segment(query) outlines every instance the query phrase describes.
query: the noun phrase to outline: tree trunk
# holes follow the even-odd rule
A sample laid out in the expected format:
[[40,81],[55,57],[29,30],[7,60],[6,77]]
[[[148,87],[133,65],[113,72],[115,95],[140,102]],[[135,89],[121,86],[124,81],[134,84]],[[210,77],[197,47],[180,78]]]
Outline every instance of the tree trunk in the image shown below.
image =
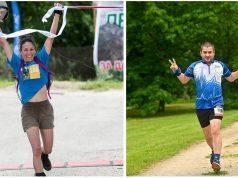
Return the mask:
[[165,110],[165,101],[163,100],[161,101],[159,101],[159,111],[160,111],[164,112]]

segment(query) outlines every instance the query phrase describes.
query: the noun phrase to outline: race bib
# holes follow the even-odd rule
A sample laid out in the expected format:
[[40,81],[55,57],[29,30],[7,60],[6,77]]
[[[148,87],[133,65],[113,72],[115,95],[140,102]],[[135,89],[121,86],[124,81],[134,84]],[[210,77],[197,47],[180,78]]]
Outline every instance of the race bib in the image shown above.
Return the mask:
[[40,73],[39,64],[36,64],[32,65],[28,67],[29,71],[29,78],[32,79],[36,79],[40,78]]
[[223,107],[221,106],[216,106],[214,109],[214,115],[217,116],[223,116]]

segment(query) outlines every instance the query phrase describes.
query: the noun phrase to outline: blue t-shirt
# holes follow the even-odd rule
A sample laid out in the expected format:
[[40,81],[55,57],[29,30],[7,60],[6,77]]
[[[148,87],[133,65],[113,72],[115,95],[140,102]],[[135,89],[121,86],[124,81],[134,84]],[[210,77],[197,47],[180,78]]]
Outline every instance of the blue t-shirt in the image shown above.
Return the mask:
[[185,76],[194,78],[196,85],[196,109],[207,109],[212,108],[219,105],[224,105],[224,103],[222,93],[222,89],[221,84],[222,76],[226,77],[230,77],[231,73],[227,66],[223,63],[222,62],[217,60],[213,60],[210,65],[208,65],[204,62],[201,60],[198,61],[193,63],[186,69]]
[[[39,66],[40,74],[40,78],[23,80],[23,73],[21,72],[19,80],[19,93],[22,104],[24,104],[28,102],[43,86],[47,84],[48,80],[48,73],[43,68]],[[18,71],[20,67],[21,61],[22,59],[18,57],[15,53],[13,53],[11,61],[10,62],[8,58],[7,60],[8,62],[13,69],[16,76],[18,75]],[[48,62],[50,58],[49,54],[46,51],[45,46],[43,46],[43,47],[36,56],[40,61],[42,63],[47,67],[48,67]],[[26,62],[25,64],[29,67],[35,64],[36,64],[34,60],[30,62]]]

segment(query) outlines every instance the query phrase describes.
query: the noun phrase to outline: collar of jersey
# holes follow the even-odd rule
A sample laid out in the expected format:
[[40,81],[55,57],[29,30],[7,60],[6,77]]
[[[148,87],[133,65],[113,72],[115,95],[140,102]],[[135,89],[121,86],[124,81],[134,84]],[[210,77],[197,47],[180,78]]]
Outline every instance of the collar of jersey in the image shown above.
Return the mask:
[[30,65],[36,64],[35,63],[33,59],[32,61],[26,62],[24,62],[27,66]]
[[[201,63],[206,64],[208,63],[204,62],[203,58],[202,61],[203,62]],[[210,62],[213,63],[214,63],[214,59]]]

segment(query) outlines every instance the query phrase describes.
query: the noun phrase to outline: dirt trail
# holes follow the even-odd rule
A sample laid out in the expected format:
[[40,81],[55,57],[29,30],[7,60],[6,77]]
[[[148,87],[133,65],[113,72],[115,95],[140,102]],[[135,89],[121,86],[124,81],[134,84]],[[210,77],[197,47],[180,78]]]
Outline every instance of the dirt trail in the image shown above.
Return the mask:
[[[147,171],[143,172],[140,176],[195,176],[214,175],[214,173],[209,162],[210,158],[208,155],[210,154],[210,150],[208,146],[205,142],[203,142],[192,146],[173,157],[169,159],[155,164]],[[238,176],[238,121],[232,125],[222,130],[223,145],[222,149],[221,162],[222,169],[221,170],[220,175],[233,176]]]

